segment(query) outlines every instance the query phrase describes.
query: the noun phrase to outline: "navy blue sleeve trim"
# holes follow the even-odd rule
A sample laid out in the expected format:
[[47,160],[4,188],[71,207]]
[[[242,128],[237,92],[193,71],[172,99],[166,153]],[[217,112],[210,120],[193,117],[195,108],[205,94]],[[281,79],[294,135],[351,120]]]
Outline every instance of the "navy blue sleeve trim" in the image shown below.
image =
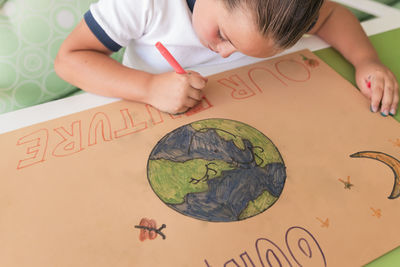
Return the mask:
[[94,18],[90,10],[84,14],[84,18],[86,23],[92,32],[105,47],[114,52],[116,52],[121,49],[121,46],[110,38],[107,34],[101,27]]
[[189,8],[191,11],[192,13],[193,11],[194,5],[196,1],[197,0],[187,0],[187,5],[188,3]]

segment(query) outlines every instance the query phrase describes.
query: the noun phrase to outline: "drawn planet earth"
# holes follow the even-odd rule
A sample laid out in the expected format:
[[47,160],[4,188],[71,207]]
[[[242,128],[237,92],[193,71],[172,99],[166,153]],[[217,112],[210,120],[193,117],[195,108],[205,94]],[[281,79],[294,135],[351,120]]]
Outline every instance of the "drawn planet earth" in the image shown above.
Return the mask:
[[151,187],[160,199],[167,205],[180,213],[197,219],[214,222],[226,222],[242,220],[260,214],[272,206],[278,199],[283,189],[286,178],[286,167],[278,150],[272,142],[262,133],[249,125],[236,121],[224,119],[206,119],[182,126],[169,133],[161,139],[153,149],[148,159],[147,174]]

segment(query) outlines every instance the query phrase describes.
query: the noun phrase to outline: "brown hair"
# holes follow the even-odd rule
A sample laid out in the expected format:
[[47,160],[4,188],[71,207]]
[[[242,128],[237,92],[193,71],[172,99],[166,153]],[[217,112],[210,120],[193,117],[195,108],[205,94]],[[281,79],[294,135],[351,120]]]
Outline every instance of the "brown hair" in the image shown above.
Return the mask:
[[260,32],[264,36],[273,38],[278,48],[288,48],[294,45],[309,29],[317,19],[319,10],[324,0],[222,0],[230,11],[238,7],[242,7],[253,12],[256,24]]

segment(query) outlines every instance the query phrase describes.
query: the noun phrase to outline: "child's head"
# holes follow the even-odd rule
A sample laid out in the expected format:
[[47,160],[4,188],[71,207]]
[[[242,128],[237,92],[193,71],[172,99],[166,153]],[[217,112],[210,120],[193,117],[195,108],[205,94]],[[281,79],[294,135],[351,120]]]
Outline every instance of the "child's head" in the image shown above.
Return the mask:
[[198,36],[203,45],[221,54],[225,58],[237,50],[250,56],[261,57],[269,57],[295,44],[314,22],[318,16],[318,12],[324,0],[197,0],[193,12],[193,25]]

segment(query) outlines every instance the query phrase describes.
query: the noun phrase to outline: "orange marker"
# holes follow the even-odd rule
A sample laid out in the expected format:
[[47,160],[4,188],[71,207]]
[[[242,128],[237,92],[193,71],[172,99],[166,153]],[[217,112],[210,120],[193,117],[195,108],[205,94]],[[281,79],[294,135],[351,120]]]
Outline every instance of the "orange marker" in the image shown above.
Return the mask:
[[175,71],[176,73],[181,74],[186,74],[186,72],[181,66],[170,53],[160,42],[157,42],[155,45],[161,54],[168,62]]

